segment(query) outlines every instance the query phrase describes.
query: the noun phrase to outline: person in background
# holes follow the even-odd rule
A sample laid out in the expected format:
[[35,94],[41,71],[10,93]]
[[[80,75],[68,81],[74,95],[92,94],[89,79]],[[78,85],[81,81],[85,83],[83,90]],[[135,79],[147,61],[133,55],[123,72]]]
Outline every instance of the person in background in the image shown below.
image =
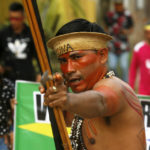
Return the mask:
[[[0,75],[0,150],[8,150],[8,146],[10,148],[12,148],[12,143],[13,143],[11,139],[12,131],[12,127],[13,121],[12,114],[13,110],[12,110],[11,106],[14,100],[14,85],[11,81],[6,78],[3,78],[1,74]],[[9,141],[8,139],[9,139],[11,140]],[[9,138],[7,137],[11,137]]]
[[106,29],[107,29],[109,33],[113,36],[113,40],[110,42],[109,43],[109,50],[110,48],[109,56],[109,60],[108,62],[109,68],[115,71],[116,75],[119,75],[119,71],[117,71],[118,63],[119,61],[119,64],[122,74],[120,77],[125,81],[127,82],[128,80],[128,63],[129,53],[130,49],[128,40],[127,36],[132,32],[133,24],[133,20],[130,14],[130,12],[124,9],[123,2],[122,0],[114,0],[114,4],[115,10],[114,12],[108,12],[105,18]]
[[30,31],[29,27],[25,24],[25,17],[23,5],[17,2],[15,2],[10,5],[9,10],[9,15],[10,25],[4,28],[0,31],[0,61],[1,61],[3,65],[0,65],[0,72],[3,73],[4,77],[6,77],[14,82],[18,79],[24,80],[35,81],[35,80],[39,81],[40,79],[40,74],[36,74],[36,72],[33,63],[33,58],[37,58],[35,49],[32,37]]
[[139,89],[138,93],[141,94],[146,95],[150,95],[150,23],[148,23],[144,26],[144,30],[145,40],[144,40],[140,42],[135,45],[131,62],[130,67],[129,78],[129,82],[130,86],[134,89],[137,73],[138,69],[139,71],[140,76],[139,85]]

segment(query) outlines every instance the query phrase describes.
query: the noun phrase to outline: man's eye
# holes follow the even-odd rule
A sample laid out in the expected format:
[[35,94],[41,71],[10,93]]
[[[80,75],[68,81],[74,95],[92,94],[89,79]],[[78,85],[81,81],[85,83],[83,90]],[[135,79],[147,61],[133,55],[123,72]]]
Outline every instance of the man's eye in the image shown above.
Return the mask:
[[71,58],[75,60],[81,58],[83,56],[77,55],[75,56],[74,56]]
[[66,63],[68,61],[65,59],[59,59],[59,62],[62,64]]

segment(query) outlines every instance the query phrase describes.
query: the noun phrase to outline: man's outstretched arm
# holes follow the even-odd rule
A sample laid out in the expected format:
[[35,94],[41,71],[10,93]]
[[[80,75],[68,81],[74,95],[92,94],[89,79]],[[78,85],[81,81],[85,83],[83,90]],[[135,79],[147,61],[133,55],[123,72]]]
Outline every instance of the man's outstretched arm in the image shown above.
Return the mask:
[[[121,106],[120,100],[117,95],[115,91],[111,90],[113,89],[107,86],[99,86],[101,87],[94,89],[96,90],[89,90],[84,92],[78,93],[67,93],[67,89],[65,85],[63,84],[57,84],[56,87],[57,91],[53,89],[53,87],[48,88],[45,94],[45,104],[53,108],[54,107],[59,107],[65,110],[81,116],[84,118],[91,118],[101,116],[108,116],[112,115],[120,110]],[[44,90],[41,87],[40,91],[43,93]]]

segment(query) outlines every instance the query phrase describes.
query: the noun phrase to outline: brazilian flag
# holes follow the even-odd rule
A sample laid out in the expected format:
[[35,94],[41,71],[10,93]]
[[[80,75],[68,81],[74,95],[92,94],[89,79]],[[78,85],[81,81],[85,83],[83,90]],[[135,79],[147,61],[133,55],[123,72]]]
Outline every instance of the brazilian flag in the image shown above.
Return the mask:
[[15,109],[14,130],[14,150],[55,150],[54,139],[53,141],[53,136],[49,119],[49,115],[47,107],[43,106],[44,96],[40,94],[39,89],[38,91],[39,84],[37,83],[22,81],[17,81],[16,84],[16,96],[17,104]]

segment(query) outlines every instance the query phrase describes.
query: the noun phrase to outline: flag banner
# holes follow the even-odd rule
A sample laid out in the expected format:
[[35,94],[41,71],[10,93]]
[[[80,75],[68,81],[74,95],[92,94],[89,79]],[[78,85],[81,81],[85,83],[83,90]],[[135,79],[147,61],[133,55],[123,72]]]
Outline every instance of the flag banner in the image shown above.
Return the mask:
[[39,84],[31,82],[21,81],[17,81],[16,84],[16,97],[17,103],[15,111],[14,128],[14,150],[55,150],[55,147],[51,128],[49,119],[49,115],[47,107],[43,106],[43,102],[44,98],[40,93],[38,89],[39,85]]
[[147,149],[145,150],[150,150],[150,96],[138,95],[138,97],[141,102],[143,108],[144,120],[145,127],[146,135]]

